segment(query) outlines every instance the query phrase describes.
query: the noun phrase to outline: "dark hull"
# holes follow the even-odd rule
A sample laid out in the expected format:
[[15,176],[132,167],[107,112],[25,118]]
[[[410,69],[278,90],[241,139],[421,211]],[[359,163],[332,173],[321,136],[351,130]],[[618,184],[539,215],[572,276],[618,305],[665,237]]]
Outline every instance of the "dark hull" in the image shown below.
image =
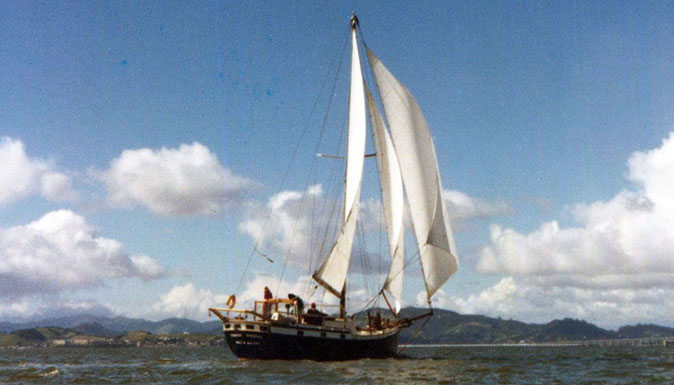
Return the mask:
[[324,361],[352,360],[366,358],[385,358],[394,356],[397,351],[397,332],[376,338],[357,339],[353,338],[344,338],[344,339],[275,333],[271,331],[261,332],[250,332],[238,331],[225,331],[225,336],[230,349],[238,358],[257,359],[274,359],[291,360],[304,359]]

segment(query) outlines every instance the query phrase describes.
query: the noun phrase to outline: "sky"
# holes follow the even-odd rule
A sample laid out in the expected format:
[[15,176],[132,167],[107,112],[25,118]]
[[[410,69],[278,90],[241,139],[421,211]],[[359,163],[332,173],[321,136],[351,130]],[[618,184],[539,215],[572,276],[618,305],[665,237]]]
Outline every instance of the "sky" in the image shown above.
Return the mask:
[[[361,22],[361,38],[417,99],[433,134],[444,191],[458,249],[460,269],[432,299],[434,307],[538,323],[571,316],[613,329],[625,324],[650,323],[672,326],[674,303],[674,63],[674,4],[670,2],[352,2],[156,2],[2,2],[0,9],[0,320],[20,320],[80,312],[157,319],[181,316],[205,321],[209,306],[221,306],[233,292],[243,305],[260,296],[266,284],[279,296],[294,290],[314,302],[330,300],[313,288],[308,275],[325,254],[322,235],[330,222],[330,207],[340,200],[343,163],[336,159],[316,158],[314,153],[342,154],[348,80],[348,19],[355,10]],[[370,235],[381,226],[374,162],[366,161],[362,200],[363,226],[349,283],[353,311],[382,275],[362,273],[366,265],[379,272],[386,267],[385,238]],[[404,306],[425,306],[425,295],[415,263],[405,278]],[[408,259],[414,254],[414,239],[407,235]]]

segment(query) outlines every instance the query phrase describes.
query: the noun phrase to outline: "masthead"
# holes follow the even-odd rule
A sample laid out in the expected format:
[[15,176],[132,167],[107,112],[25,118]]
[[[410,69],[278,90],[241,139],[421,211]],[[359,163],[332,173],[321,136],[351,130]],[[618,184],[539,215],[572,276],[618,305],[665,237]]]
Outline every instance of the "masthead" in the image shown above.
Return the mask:
[[355,29],[358,24],[359,26],[359,22],[357,17],[354,11],[350,19],[350,23],[352,28]]

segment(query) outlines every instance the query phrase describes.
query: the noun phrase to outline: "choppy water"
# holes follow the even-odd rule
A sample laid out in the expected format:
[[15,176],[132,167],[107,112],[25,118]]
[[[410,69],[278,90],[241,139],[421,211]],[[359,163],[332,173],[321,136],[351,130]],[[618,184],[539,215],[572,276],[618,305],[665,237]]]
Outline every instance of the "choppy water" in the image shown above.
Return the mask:
[[408,357],[394,359],[323,363],[308,361],[251,361],[237,360],[227,348],[195,347],[140,347],[136,348],[54,348],[0,349],[0,383],[81,384],[132,383],[180,384],[337,383],[341,384],[392,383],[482,384],[663,384],[674,383],[674,347],[410,347],[403,353]]

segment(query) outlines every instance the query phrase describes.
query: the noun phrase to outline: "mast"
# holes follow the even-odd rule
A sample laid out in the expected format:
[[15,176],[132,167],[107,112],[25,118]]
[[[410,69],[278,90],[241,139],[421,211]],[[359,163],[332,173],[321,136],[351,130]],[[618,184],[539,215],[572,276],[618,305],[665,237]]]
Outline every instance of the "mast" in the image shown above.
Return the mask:
[[362,71],[358,47],[357,32],[358,20],[354,13],[350,20],[352,45],[351,54],[351,70],[349,94],[346,163],[344,189],[344,208],[341,229],[336,241],[322,265],[312,276],[316,282],[341,300],[344,298],[346,279],[351,254],[359,207],[359,202],[365,153],[366,125],[365,96]]

